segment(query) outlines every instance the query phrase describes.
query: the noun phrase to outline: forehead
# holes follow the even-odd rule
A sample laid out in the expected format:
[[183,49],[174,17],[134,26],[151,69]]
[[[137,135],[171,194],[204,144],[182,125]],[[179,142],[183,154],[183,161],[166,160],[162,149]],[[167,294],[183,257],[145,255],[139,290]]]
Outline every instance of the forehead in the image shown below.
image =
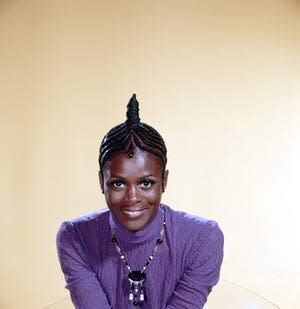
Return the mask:
[[104,175],[108,176],[112,175],[127,176],[127,177],[132,175],[138,177],[142,174],[155,175],[160,175],[162,171],[162,166],[159,158],[148,152],[143,151],[139,149],[135,149],[132,156],[130,157],[126,154],[122,152],[119,152],[113,155],[109,161],[105,165],[103,171]]

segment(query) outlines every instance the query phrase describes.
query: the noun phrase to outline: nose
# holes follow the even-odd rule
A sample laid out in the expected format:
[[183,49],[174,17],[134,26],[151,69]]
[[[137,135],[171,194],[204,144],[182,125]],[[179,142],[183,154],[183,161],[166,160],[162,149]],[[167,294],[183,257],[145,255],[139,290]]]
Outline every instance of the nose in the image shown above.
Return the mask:
[[139,202],[141,199],[141,195],[140,188],[137,186],[133,185],[128,188],[127,197],[127,199],[130,204],[133,204]]

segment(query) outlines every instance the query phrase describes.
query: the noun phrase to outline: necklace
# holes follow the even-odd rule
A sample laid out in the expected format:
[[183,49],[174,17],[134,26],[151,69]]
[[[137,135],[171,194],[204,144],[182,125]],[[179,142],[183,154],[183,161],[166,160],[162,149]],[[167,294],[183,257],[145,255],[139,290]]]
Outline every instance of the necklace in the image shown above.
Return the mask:
[[163,237],[165,233],[165,227],[166,223],[165,218],[165,212],[163,208],[161,208],[163,213],[163,226],[159,234],[159,238],[158,238],[150,256],[142,269],[143,270],[131,270],[131,269],[118,243],[113,230],[112,231],[112,238],[111,240],[114,244],[117,252],[120,256],[121,260],[127,269],[128,270],[129,292],[129,301],[131,301],[134,306],[141,306],[146,299],[144,287],[143,283],[146,279],[146,275],[145,272],[150,263],[153,259],[158,249],[159,245],[161,245],[163,241]]

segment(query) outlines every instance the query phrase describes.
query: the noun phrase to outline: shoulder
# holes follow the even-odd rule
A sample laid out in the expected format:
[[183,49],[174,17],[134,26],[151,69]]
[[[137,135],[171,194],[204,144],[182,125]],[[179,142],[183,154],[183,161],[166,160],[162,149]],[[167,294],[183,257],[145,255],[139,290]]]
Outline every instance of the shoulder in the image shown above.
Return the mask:
[[59,242],[66,238],[82,237],[84,238],[88,236],[92,236],[95,232],[99,232],[99,230],[104,230],[107,225],[108,227],[109,210],[106,208],[100,210],[79,216],[62,222],[57,233],[57,241]]
[[164,204],[164,208],[166,212],[166,215],[169,220],[169,226],[170,232],[179,240],[192,242],[190,241],[195,240],[198,245],[204,245],[205,242],[209,242],[211,246],[212,245],[216,245],[223,246],[224,238],[223,233],[221,229],[216,221],[199,216],[187,213],[183,211],[173,210],[168,206]]
[[94,224],[102,221],[108,218],[110,213],[108,208],[104,208],[96,211],[92,212],[79,216],[76,217],[69,220],[68,221],[72,223],[74,226],[81,225],[90,224]]

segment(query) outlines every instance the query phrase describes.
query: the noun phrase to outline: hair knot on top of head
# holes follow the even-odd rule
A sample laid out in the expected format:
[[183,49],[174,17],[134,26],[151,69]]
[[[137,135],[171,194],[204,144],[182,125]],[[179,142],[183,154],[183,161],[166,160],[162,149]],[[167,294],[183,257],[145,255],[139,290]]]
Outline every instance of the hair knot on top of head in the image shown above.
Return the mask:
[[126,118],[127,116],[126,124],[130,127],[137,125],[139,122],[140,124],[139,111],[139,103],[136,98],[136,94],[133,94],[128,104],[127,105],[127,109]]
[[100,171],[102,171],[105,165],[112,157],[115,153],[124,153],[130,158],[134,156],[135,150],[136,148],[150,153],[157,157],[161,162],[162,166],[162,171],[164,171],[167,163],[167,151],[165,143],[161,135],[152,127],[140,121],[139,114],[139,104],[134,93],[127,105],[126,121],[112,128],[104,137],[101,143],[98,162],[99,160]]

